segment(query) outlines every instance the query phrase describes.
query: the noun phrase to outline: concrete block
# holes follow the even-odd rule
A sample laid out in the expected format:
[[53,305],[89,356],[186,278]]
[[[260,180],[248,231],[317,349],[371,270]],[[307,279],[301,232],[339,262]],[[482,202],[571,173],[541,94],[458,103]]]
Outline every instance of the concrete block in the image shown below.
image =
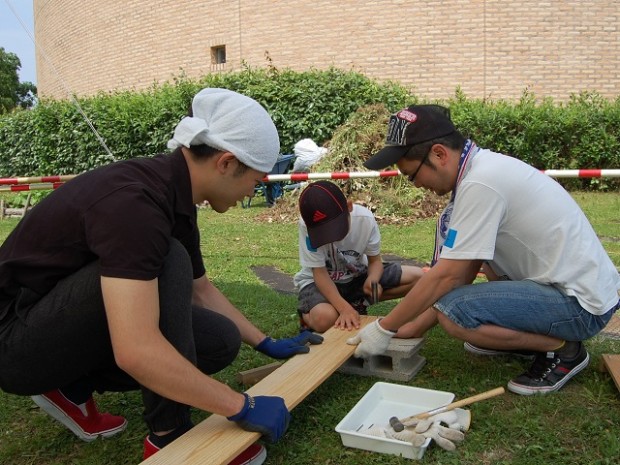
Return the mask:
[[424,366],[426,359],[417,353],[423,345],[426,338],[400,339],[394,338],[391,341],[387,351],[381,355],[373,356],[368,359],[363,359],[351,357],[339,368],[339,372],[347,374],[352,374],[362,376],[374,376],[390,380],[405,381],[411,380],[419,371]]

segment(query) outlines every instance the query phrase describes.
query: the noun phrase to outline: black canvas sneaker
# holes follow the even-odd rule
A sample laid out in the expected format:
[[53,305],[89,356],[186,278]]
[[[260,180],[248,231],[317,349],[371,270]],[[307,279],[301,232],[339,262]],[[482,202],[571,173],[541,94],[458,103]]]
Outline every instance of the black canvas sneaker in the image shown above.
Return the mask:
[[586,368],[589,362],[589,355],[582,343],[579,341],[579,349],[576,356],[570,359],[562,356],[560,352],[543,352],[537,353],[536,357],[531,367],[526,372],[509,382],[507,386],[509,390],[515,393],[524,395],[543,394],[556,391],[563,387],[569,380],[585,368]]

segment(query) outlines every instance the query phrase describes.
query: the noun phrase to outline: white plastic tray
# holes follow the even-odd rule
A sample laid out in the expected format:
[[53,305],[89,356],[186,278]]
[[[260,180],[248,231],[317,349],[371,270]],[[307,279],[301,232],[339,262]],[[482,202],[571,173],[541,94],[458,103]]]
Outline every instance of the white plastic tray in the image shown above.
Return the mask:
[[420,447],[415,447],[410,443],[393,439],[364,434],[365,430],[376,427],[389,427],[389,419],[393,416],[402,418],[436,408],[451,403],[455,397],[453,393],[380,382],[376,382],[336,427],[336,431],[340,434],[344,446],[382,453],[398,455],[412,459],[421,459],[430,442],[430,438]]

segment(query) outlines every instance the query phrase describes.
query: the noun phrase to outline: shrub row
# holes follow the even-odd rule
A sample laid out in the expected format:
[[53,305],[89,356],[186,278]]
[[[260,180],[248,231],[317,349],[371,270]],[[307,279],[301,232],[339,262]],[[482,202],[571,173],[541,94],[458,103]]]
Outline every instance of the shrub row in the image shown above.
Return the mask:
[[319,143],[326,142],[335,128],[360,106],[382,101],[394,109],[406,103],[409,97],[406,89],[394,84],[380,85],[359,74],[334,69],[299,73],[272,69],[266,70],[247,69],[242,72],[207,76],[195,81],[183,78],[140,92],[120,92],[71,101],[42,101],[34,110],[18,112],[0,118],[0,176],[29,175],[74,174],[109,162],[111,158],[81,113],[80,108],[94,126],[115,158],[119,160],[141,156],[149,156],[166,151],[166,144],[179,120],[186,114],[193,96],[203,87],[216,87],[227,88],[255,98],[267,108],[279,130],[283,153],[289,153],[297,141],[308,137]]
[[[78,173],[109,162],[111,158],[89,126],[90,120],[116,160],[152,155],[163,152],[176,124],[187,112],[193,95],[204,87],[223,87],[249,95],[263,104],[271,114],[280,134],[283,153],[291,152],[295,143],[302,138],[310,138],[319,144],[327,143],[335,131],[360,107],[381,103],[391,112],[420,100],[397,83],[378,83],[356,72],[334,69],[297,72],[270,68],[260,70],[247,68],[240,72],[210,75],[198,80],[191,80],[183,77],[141,92],[116,92],[70,101],[41,101],[37,107],[28,111],[19,111],[0,117],[0,177],[28,176]],[[454,98],[440,103],[450,106],[456,126],[483,146],[518,157],[540,169],[620,168],[620,97],[611,102],[593,93],[575,95],[567,103],[557,104],[548,98],[540,101],[526,91],[518,102],[470,100],[457,88]],[[615,183],[588,180],[580,184],[601,188]]]
[[[540,169],[620,169],[620,96],[614,101],[606,100],[599,95],[591,92],[572,95],[568,101],[562,104],[556,104],[550,99],[538,100],[526,90],[518,102],[495,101],[489,102],[468,99],[457,89],[456,96],[449,102],[455,124],[481,146],[514,156]],[[589,179],[562,182],[569,186],[603,189],[620,185],[616,179]]]

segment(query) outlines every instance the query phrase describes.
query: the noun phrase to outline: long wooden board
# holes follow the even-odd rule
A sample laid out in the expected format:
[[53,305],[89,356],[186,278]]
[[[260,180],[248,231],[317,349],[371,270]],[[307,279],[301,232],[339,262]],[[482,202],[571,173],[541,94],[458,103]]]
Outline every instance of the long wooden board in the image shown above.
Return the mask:
[[[309,354],[296,355],[247,391],[250,395],[269,395],[282,397],[290,411],[294,408],[342,365],[354,352],[355,346],[347,345],[345,341],[355,333],[332,328],[323,334],[324,340],[323,344],[311,346]],[[260,433],[246,432],[222,416],[213,414],[175,441],[141,463],[145,465],[222,465],[228,463],[249,446],[260,438]],[[362,326],[372,321],[377,317],[362,317]]]
[[620,354],[603,354],[602,357],[607,369],[615,383],[616,387],[620,390]]

